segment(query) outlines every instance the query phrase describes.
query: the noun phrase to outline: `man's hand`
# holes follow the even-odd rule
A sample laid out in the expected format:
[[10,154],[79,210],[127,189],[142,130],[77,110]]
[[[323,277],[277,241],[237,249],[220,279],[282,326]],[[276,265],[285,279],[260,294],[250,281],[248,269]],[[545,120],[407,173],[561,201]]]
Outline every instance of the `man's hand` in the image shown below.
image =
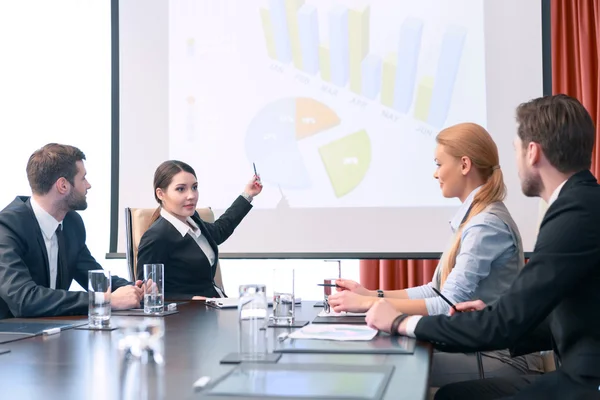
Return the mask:
[[[477,300],[473,301],[469,301],[455,304],[457,310],[461,312],[465,312],[478,311],[483,309],[487,307],[485,303],[480,300]],[[452,309],[451,307],[449,315],[454,315],[456,312],[453,307]]]
[[347,290],[363,296],[369,296],[374,295],[369,290],[365,288],[359,283],[352,280],[341,279],[337,279],[334,283],[338,286],[337,291],[343,291]]
[[365,312],[370,308],[377,299],[373,297],[360,295],[348,290],[337,292],[328,296],[328,302],[334,312],[348,311],[351,312]]
[[111,295],[111,308],[115,310],[122,310],[134,308],[138,308],[143,297],[143,289],[139,286],[141,286],[141,281],[137,281],[135,285],[131,286],[131,285],[121,287],[114,291]]
[[378,299],[367,313],[365,320],[370,328],[390,333],[391,325],[395,318],[401,314],[388,302],[384,299]]

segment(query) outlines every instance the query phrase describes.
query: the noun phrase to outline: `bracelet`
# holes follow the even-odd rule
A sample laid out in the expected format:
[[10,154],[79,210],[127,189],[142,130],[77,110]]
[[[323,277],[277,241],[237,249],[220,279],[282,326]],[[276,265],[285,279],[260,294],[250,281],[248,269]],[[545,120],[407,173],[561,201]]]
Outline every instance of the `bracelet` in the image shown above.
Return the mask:
[[400,336],[398,329],[403,320],[411,316],[408,314],[399,314],[393,321],[391,325],[391,328],[390,335],[395,336]]

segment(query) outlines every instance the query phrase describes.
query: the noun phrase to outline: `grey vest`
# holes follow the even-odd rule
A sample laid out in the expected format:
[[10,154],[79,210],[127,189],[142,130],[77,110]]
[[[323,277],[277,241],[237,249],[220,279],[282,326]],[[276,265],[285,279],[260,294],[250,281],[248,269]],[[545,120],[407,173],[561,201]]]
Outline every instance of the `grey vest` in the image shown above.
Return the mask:
[[[501,268],[491,268],[489,276],[481,280],[473,296],[473,300],[478,299],[483,301],[487,304],[493,304],[510,286],[515,278],[524,266],[524,256],[522,242],[519,230],[503,202],[495,202],[486,207],[483,212],[494,214],[507,225],[513,238],[514,243],[517,245],[517,253]],[[439,290],[441,285],[441,279],[442,267],[444,264],[450,247],[456,238],[456,233],[451,238],[446,250],[442,255],[434,273],[432,280],[433,286]]]

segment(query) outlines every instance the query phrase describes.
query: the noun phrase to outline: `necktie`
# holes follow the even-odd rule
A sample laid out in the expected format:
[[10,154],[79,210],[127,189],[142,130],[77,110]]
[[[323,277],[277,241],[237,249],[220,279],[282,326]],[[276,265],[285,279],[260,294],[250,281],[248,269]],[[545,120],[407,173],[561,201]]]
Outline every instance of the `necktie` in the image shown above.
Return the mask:
[[64,286],[68,285],[65,281],[68,275],[66,263],[67,262],[66,251],[66,246],[64,238],[64,233],[62,230],[62,224],[59,224],[56,230],[56,233],[58,241],[58,257],[57,266],[56,289],[62,289],[66,290],[69,288]]

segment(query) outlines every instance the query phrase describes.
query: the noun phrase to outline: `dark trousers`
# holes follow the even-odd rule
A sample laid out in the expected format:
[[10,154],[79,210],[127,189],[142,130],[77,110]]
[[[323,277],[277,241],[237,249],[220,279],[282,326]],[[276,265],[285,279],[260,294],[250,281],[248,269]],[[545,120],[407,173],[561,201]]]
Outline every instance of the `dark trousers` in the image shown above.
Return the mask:
[[600,400],[600,378],[592,378],[583,382],[577,382],[559,370],[541,375],[529,376],[502,377],[454,383],[440,388],[435,395],[434,400],[476,399],[481,400],[504,399],[519,400],[555,399],[582,400]]

